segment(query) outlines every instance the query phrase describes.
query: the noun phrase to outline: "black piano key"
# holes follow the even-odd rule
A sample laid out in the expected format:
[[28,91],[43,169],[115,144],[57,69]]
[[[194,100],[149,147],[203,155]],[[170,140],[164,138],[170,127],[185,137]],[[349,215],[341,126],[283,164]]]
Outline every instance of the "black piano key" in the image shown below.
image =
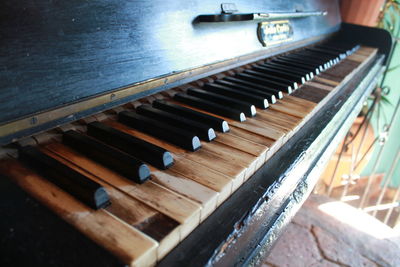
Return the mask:
[[147,165],[141,161],[123,152],[98,141],[91,137],[84,135],[72,130],[63,133],[63,143],[84,155],[119,173],[129,179],[137,183],[141,184],[150,178],[150,171]]
[[304,50],[309,51],[310,51],[314,53],[317,53],[331,56],[333,58],[340,57],[341,52],[337,52],[330,50],[324,49],[313,47],[309,47]]
[[359,49],[360,49],[361,45],[360,44],[356,44],[353,48],[352,51],[353,53]]
[[187,131],[182,130],[164,123],[149,118],[138,114],[134,112],[127,111],[123,111],[118,114],[118,121],[128,126],[137,130],[153,136],[176,145],[182,148],[186,149],[190,151],[195,151],[201,148],[201,144],[199,139],[194,133]]
[[326,45],[337,48],[342,49],[347,51],[348,55],[352,54],[360,48],[360,45],[356,43],[345,43],[334,41],[330,41],[330,42],[323,44]]
[[305,54],[294,54],[292,55],[287,56],[280,58],[279,56],[279,59],[284,59],[289,60],[293,62],[300,63],[303,65],[306,65],[310,67],[317,68],[321,71],[322,71],[330,67],[332,65],[329,61],[329,59],[325,60],[317,59],[312,56]]
[[327,55],[319,53],[315,53],[310,51],[302,51],[298,53],[297,54],[307,58],[312,58],[326,62],[325,64],[329,65],[327,66],[332,66],[334,63],[334,59],[336,58],[328,55]]
[[152,104],[155,108],[169,112],[174,114],[179,115],[185,118],[205,124],[216,130],[224,133],[230,131],[228,123],[224,120],[204,113],[199,112],[195,110],[161,100],[155,100]]
[[289,54],[291,55],[286,55],[285,58],[288,58],[300,60],[316,65],[320,65],[326,63],[326,59],[323,59],[317,58],[313,56],[298,54]]
[[325,53],[321,51],[315,51],[307,49],[303,49],[305,50],[298,51],[292,54],[307,54],[321,60],[324,59],[332,59],[338,57],[337,55],[332,55],[329,53]]
[[245,114],[241,111],[222,105],[209,101],[182,93],[179,93],[174,95],[174,99],[185,104],[201,109],[205,110],[205,111],[229,118],[242,122],[246,120],[246,118]]
[[173,165],[174,161],[172,154],[166,150],[160,147],[131,135],[99,122],[92,122],[87,125],[87,134],[126,153],[141,160],[150,164],[160,169],[166,169]]
[[309,75],[313,74],[313,72],[308,70],[302,69],[304,68],[300,68],[297,66],[282,66],[281,64],[275,63],[271,61],[268,61],[259,65],[264,66],[276,68],[278,68],[282,70],[287,71],[285,70],[292,72],[290,73],[295,73],[304,75],[305,74],[309,74]]
[[261,90],[265,92],[274,94],[276,98],[280,99],[284,96],[283,95],[282,91],[277,89],[255,83],[248,81],[240,79],[233,77],[227,76],[229,77],[224,77],[223,80],[227,81],[240,85],[242,85],[257,89]]
[[298,68],[302,68],[303,69],[311,72],[315,75],[319,74],[320,72],[319,68],[316,68],[308,67],[298,63],[284,61],[276,59],[274,59],[270,62],[280,65],[285,66],[289,66]]
[[260,72],[253,69],[251,70],[246,70],[242,73],[246,73],[246,74],[258,76],[264,79],[265,79],[280,83],[280,84],[284,84],[288,86],[290,86],[294,89],[298,89],[298,85],[296,81],[290,80],[286,78],[279,77],[275,75]]
[[358,51],[356,50],[360,49],[361,45],[359,44],[354,44],[356,45],[352,48],[353,52]]
[[[346,53],[338,51],[332,50],[333,49],[328,49],[320,47],[314,47],[312,48],[319,50],[317,51],[321,51],[321,53],[317,53],[321,55],[321,54],[324,55],[324,54],[331,58],[336,58],[340,60],[345,58],[347,56]],[[336,54],[334,55],[330,54],[332,53]],[[311,50],[307,50],[305,51],[309,51]],[[323,52],[327,51],[326,52],[326,53]],[[310,51],[313,52],[315,51]]]
[[212,92],[236,99],[248,102],[248,103],[252,103],[257,107],[262,108],[260,109],[265,109],[269,106],[268,101],[266,98],[262,97],[235,89],[230,88],[220,84],[214,83],[206,83],[203,88],[204,90],[208,90]]
[[343,59],[345,58],[336,58],[332,61],[334,61],[334,64],[337,64]]
[[283,71],[263,66],[255,66],[252,68],[256,71],[275,76],[287,79],[292,80],[300,84],[302,84],[306,82],[306,75],[304,75],[294,74],[287,71]]
[[140,106],[136,108],[136,112],[139,114],[153,119],[173,126],[183,130],[192,131],[201,139],[205,141],[209,142],[216,138],[216,135],[213,128],[195,121],[189,120],[181,116],[161,110],[154,108],[150,105],[145,104]]
[[252,82],[258,84],[275,88],[289,94],[292,92],[292,87],[288,85],[276,82],[270,81],[266,79],[260,78],[259,76],[255,76],[244,73],[239,73],[235,75],[236,78]]
[[109,196],[105,188],[104,188],[99,184],[83,175],[42,152],[35,147],[30,146],[26,146],[19,149],[19,159],[37,172],[45,178],[90,207],[94,209],[99,209],[108,206],[110,202]]
[[288,72],[293,74],[302,75],[306,75],[306,76],[308,80],[313,78],[314,76],[313,72],[312,72],[302,69],[295,67],[288,66],[284,66],[270,62],[268,62],[266,63],[260,64],[260,66],[265,67],[276,69],[281,71]]
[[344,42],[337,40],[331,40],[325,43],[331,45],[335,47],[339,47],[351,50],[353,49],[357,49],[361,46],[357,43],[351,42]]
[[[303,53],[304,52],[296,54],[290,55],[283,57],[278,57],[278,59],[290,61],[293,61],[297,63],[301,63],[302,64],[313,68],[317,68],[321,71],[325,69],[331,62],[330,63],[331,58],[327,58],[319,57],[313,54]],[[313,61],[316,60],[316,62]]]
[[240,110],[240,111],[244,112],[245,115],[248,116],[252,117],[256,115],[256,109],[254,105],[228,97],[227,97],[220,95],[207,91],[200,89],[190,88],[187,90],[187,94],[193,96],[206,100],[222,105],[225,105],[231,108]]
[[267,99],[269,103],[273,104],[276,103],[276,98],[274,94],[257,89],[253,87],[250,87],[231,82],[230,82],[226,80],[216,80],[214,83],[222,85],[227,87],[230,88],[236,89],[241,91],[246,92],[250,94],[256,95]]
[[298,59],[287,57],[278,57],[277,59],[281,61],[287,62],[291,62],[295,63],[300,64],[304,67],[313,68],[311,69],[317,68],[321,71],[325,69],[325,68],[322,64],[316,63],[318,64],[310,63],[309,63],[302,59]]
[[347,55],[350,50],[350,49],[345,48],[341,47],[337,47],[327,44],[320,44],[315,46],[316,48],[320,48],[324,49],[331,50]]
[[341,59],[338,57],[336,57],[329,55],[321,53],[309,51],[307,50],[302,51],[295,54],[297,55],[304,56],[308,58],[312,58],[312,59],[321,61],[330,62],[332,63],[332,60],[336,59],[334,58]]

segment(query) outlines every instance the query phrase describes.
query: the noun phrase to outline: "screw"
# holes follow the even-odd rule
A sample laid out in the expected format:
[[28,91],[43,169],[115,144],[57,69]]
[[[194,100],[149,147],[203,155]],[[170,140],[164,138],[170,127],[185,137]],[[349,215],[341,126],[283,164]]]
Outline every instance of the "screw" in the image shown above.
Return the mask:
[[38,119],[36,117],[32,117],[30,120],[30,124],[33,125],[35,125],[37,123]]

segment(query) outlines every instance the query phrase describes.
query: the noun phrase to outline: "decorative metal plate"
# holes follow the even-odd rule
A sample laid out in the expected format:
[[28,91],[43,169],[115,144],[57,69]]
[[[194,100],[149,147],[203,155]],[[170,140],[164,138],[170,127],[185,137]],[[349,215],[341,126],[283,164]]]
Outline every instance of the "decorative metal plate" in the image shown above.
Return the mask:
[[260,42],[265,46],[269,46],[285,42],[292,40],[293,33],[293,29],[289,21],[290,20],[281,20],[277,21],[272,21],[262,22],[258,24],[257,34]]

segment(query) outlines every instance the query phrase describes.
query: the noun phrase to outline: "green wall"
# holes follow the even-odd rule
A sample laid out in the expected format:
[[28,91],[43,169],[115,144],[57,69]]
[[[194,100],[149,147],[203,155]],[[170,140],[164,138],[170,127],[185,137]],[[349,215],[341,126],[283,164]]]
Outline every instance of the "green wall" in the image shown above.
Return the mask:
[[[377,173],[385,173],[389,172],[389,168],[395,157],[397,150],[400,149],[400,115],[399,113],[392,127],[391,133],[387,140],[387,144],[385,146],[380,163],[378,166]],[[387,97],[391,104],[391,105],[384,103],[381,110],[381,129],[384,121],[384,117],[383,114],[385,114],[388,122],[389,122],[397,102],[400,97],[400,67],[387,73],[384,84],[391,88],[390,94]],[[373,165],[376,159],[379,148],[377,144],[374,150],[372,158],[363,171],[362,176],[370,174],[373,168]],[[389,66],[389,69],[400,64],[400,45],[398,43]],[[392,180],[391,186],[400,186],[400,164],[397,164]],[[378,134],[377,123],[377,115],[375,111],[375,115],[372,119],[372,123],[376,134]]]

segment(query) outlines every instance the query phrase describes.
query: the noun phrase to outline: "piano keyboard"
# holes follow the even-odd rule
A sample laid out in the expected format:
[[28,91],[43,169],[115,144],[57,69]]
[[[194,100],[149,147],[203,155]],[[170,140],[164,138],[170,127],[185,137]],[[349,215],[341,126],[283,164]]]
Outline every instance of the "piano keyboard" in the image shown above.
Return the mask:
[[20,143],[18,159],[12,149],[7,158],[0,162],[0,172],[9,177],[29,193],[91,239],[111,252],[124,263],[134,266],[144,266],[153,265],[161,259],[206,218],[277,151],[314,114],[358,71],[371,61],[376,53],[376,49],[344,44],[326,43],[257,62],[154,95],[37,136]]

